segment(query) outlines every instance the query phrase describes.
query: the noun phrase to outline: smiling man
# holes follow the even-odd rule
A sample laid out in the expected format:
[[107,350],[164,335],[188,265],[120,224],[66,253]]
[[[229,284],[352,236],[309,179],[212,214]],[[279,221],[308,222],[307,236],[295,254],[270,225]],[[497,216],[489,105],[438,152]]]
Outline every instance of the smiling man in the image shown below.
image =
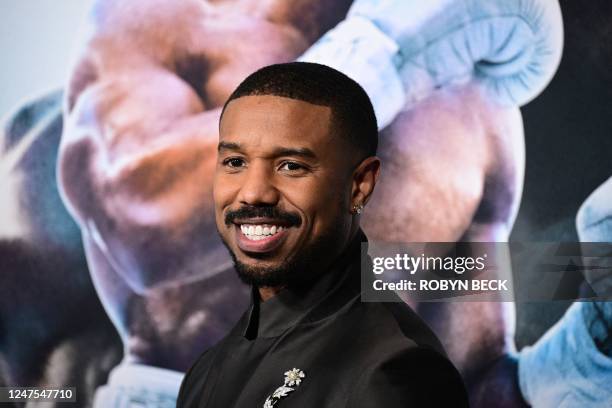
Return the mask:
[[249,76],[230,96],[221,116],[219,152],[213,187],[217,228],[232,256],[240,278],[253,286],[252,304],[231,332],[217,345],[202,355],[183,380],[177,407],[271,407],[276,405],[298,407],[356,407],[465,406],[467,399],[461,377],[446,357],[438,339],[406,304],[361,303],[360,247],[365,238],[359,227],[360,214],[374,190],[380,168],[380,160],[376,157],[377,127],[372,105],[361,87],[343,74],[323,65],[307,63],[289,63],[266,67]]

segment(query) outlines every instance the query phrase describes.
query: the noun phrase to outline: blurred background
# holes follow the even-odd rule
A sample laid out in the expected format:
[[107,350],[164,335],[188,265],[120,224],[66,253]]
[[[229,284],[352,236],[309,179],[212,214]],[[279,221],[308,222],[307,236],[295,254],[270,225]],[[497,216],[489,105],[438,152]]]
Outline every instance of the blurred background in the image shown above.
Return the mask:
[[78,29],[85,15],[89,5],[89,0],[1,0],[0,5],[0,49],[2,53],[0,73],[0,116],[5,117],[8,112],[26,98],[40,95],[41,91],[59,88],[64,82]]

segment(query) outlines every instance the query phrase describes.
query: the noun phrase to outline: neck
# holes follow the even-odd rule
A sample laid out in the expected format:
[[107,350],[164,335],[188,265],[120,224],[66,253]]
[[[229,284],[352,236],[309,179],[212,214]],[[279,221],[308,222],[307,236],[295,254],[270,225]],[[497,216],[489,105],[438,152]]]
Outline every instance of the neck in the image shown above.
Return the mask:
[[284,287],[285,286],[279,286],[277,287],[259,287],[258,290],[261,301],[264,302],[271,298],[281,291]]

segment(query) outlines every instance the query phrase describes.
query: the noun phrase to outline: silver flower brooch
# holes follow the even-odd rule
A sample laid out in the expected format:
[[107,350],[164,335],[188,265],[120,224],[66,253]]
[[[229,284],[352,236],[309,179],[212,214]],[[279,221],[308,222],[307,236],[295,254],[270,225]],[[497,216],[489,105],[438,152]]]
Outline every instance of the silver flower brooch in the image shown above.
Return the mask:
[[284,373],[284,384],[276,389],[271,395],[267,397],[265,402],[262,408],[271,408],[275,406],[281,399],[287,396],[297,388],[305,377],[305,373],[301,370],[297,368],[294,368]]

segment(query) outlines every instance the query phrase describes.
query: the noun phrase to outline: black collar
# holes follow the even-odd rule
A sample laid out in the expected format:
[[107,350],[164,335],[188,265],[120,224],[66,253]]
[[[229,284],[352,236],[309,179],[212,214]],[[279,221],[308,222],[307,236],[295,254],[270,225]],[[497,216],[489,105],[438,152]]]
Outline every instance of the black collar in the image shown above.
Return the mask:
[[[302,322],[325,317],[335,311],[351,298],[360,293],[360,264],[361,244],[368,240],[360,229],[347,248],[333,264],[328,271],[324,273],[314,282],[306,287],[284,289],[271,298],[264,302],[260,302],[257,288],[252,289],[252,304],[244,320],[242,334],[246,339],[278,337],[288,329]],[[316,308],[319,313],[312,313]]]

